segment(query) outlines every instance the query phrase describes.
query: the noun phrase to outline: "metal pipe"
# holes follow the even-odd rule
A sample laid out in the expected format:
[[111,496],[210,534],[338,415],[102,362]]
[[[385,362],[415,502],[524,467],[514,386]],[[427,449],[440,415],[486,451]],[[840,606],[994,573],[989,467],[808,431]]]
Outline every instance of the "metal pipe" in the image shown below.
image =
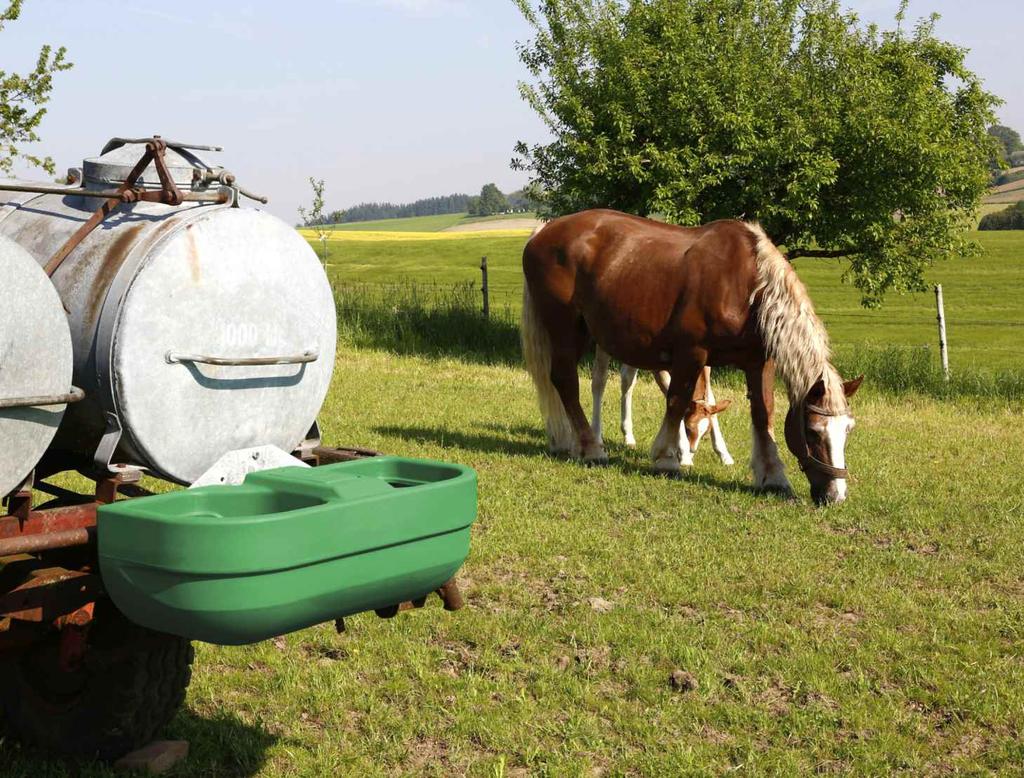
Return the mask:
[[13,537],[0,540],[0,557],[26,553],[35,553],[41,551],[89,544],[93,537],[95,530],[91,528],[79,528],[58,532],[37,534]]
[[209,356],[196,354],[190,354],[168,351],[165,356],[167,362],[171,364],[187,362],[212,365],[227,366],[257,366],[280,365],[301,364],[314,362],[320,357],[317,349],[303,351],[300,355],[238,358]]
[[[30,184],[0,184],[0,191],[6,191],[45,194],[78,196],[82,197],[102,199],[123,199],[122,192],[115,190],[92,190],[80,187],[75,188]],[[187,191],[181,193],[183,201],[196,202],[227,202],[228,198],[221,192],[212,193]],[[158,187],[151,191],[161,191]]]
[[86,396],[82,389],[72,386],[70,392],[62,395],[47,395],[0,399],[0,410],[29,407],[44,407],[69,404],[81,401]]

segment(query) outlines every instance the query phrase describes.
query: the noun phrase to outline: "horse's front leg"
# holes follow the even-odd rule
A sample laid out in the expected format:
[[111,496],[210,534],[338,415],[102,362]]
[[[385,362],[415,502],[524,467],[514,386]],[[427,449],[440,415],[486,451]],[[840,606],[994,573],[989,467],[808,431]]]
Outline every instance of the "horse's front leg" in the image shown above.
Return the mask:
[[753,439],[751,464],[755,489],[791,494],[792,488],[785,473],[784,465],[779,456],[774,434],[773,423],[774,399],[774,364],[770,359],[760,365],[756,365],[746,370],[746,378],[751,408],[752,430]]
[[666,393],[666,411],[663,423],[653,445],[651,454],[655,471],[669,474],[678,474],[682,465],[689,466],[693,465],[693,454],[682,426],[685,415],[691,410],[696,383],[706,360],[706,351],[695,349],[685,355],[677,357],[674,362],[670,381]]
[[603,445],[602,410],[603,395],[607,384],[609,370],[610,356],[597,345],[593,368],[591,385],[593,402],[591,428],[598,445]]
[[621,429],[626,447],[633,448],[637,445],[634,435],[632,416],[632,396],[639,370],[623,363],[620,369],[621,393]]

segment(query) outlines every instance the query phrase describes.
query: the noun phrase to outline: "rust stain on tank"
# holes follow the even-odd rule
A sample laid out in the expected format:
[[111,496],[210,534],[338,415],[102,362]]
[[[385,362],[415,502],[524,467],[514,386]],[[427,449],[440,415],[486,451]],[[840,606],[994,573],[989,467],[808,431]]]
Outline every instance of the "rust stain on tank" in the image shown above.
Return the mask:
[[97,273],[93,279],[88,300],[88,307],[85,313],[85,321],[91,325],[95,323],[112,281],[128,256],[145,224],[139,224],[124,229],[122,233],[111,245],[104,255]]
[[201,277],[201,270],[199,258],[199,254],[194,235],[192,231],[193,225],[189,224],[186,228],[185,233],[186,238],[188,259],[193,283],[199,284]]

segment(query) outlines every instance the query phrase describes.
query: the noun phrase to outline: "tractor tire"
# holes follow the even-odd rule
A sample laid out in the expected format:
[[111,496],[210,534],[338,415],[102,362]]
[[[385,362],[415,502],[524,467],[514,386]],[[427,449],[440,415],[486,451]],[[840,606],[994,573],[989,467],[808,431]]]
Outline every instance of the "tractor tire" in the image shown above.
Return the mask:
[[190,679],[194,651],[188,639],[155,632],[130,623],[109,602],[96,604],[96,616],[89,630],[84,657],[79,667],[69,673],[61,669],[58,659],[61,635],[54,633],[0,666],[0,690],[8,729],[22,741],[45,750],[64,754],[112,760],[149,743],[157,732],[171,720],[183,702]]

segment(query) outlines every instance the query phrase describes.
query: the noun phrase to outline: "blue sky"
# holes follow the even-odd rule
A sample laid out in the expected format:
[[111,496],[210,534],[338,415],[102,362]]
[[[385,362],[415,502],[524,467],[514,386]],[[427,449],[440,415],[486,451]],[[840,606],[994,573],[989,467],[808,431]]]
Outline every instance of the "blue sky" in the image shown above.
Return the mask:
[[[510,191],[526,181],[508,168],[515,140],[543,140],[543,127],[518,96],[516,82],[525,75],[514,46],[530,34],[510,0],[339,0],[315,2],[249,2],[49,0],[25,0],[22,18],[0,33],[0,70],[28,70],[43,42],[67,44],[75,69],[58,75],[37,151],[54,157],[61,170],[96,152],[110,136],[159,134],[179,140],[224,145],[221,160],[247,187],[271,196],[270,210],[295,222],[297,205],[308,200],[308,176],[326,179],[328,206],[338,209],[365,200],[403,201],[458,191],[475,192],[489,180]],[[911,0],[911,17],[941,12],[940,35],[972,49],[970,64],[1007,103],[1001,111],[1003,121],[1024,131],[1024,47],[1020,43],[1020,0]],[[846,4],[868,18],[890,24],[899,0],[850,0]]]

